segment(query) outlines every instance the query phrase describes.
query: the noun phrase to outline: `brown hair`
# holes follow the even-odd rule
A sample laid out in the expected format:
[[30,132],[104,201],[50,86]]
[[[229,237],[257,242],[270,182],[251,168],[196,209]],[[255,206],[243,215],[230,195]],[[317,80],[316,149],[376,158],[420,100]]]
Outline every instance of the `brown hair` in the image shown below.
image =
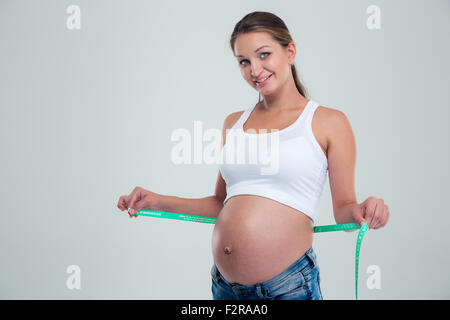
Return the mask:
[[[278,42],[281,46],[286,48],[293,40],[287,27],[281,18],[272,13],[268,12],[255,11],[244,16],[235,26],[230,39],[230,45],[233,52],[234,52],[235,42],[238,35],[244,33],[248,33],[254,31],[261,31],[268,32],[274,40]],[[293,76],[296,87],[299,92],[303,97],[308,98],[308,95],[306,89],[300,81],[298,75],[294,62],[291,66]]]

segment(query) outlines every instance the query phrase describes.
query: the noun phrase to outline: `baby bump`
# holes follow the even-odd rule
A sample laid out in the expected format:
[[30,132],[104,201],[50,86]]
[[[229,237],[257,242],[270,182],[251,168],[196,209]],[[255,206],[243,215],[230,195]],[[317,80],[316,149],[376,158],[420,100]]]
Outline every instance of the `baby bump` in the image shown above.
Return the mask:
[[212,237],[212,245],[214,261],[222,274],[230,283],[238,283],[242,285],[250,285],[261,282],[267,281],[283,271],[303,255],[312,246],[313,226],[311,219],[299,211],[270,199],[251,195],[241,195],[230,198],[217,218]]

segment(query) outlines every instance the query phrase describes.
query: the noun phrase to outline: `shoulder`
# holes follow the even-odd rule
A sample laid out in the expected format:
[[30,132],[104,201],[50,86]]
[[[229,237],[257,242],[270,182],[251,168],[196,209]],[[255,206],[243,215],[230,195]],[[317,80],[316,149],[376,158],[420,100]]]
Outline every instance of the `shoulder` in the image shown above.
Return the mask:
[[240,110],[242,111],[237,111],[232,113],[227,116],[226,117],[224,121],[223,128],[224,130],[229,129],[234,125],[246,110]]
[[242,110],[240,111],[234,112],[230,114],[227,116],[226,117],[223,124],[222,135],[222,147],[226,142],[227,130],[231,129],[233,126],[238,120],[246,110]]
[[336,140],[341,141],[350,139],[354,139],[353,131],[351,126],[350,121],[347,116],[343,111],[337,109],[324,107],[325,106],[318,106],[317,111],[318,121],[320,122],[320,126],[324,134],[329,145],[336,143]]
[[323,106],[319,105],[316,110],[315,115],[318,118],[320,118],[321,122],[324,122],[329,125],[336,124],[347,121],[348,120],[344,112],[340,110],[333,108]]
[[348,118],[344,112],[338,109],[323,106],[319,105],[316,110],[313,120],[315,126],[320,128],[320,130],[328,143],[329,143],[335,138],[341,136],[346,132],[351,131],[351,127],[350,122]]

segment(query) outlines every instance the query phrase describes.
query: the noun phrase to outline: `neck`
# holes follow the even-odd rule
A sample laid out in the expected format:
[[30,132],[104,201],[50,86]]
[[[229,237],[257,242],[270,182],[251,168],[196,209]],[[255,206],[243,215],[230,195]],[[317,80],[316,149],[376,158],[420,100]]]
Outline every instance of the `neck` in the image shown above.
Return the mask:
[[300,106],[305,106],[308,100],[300,94],[298,90],[292,77],[277,91],[269,95],[262,95],[263,99],[260,103],[262,108],[268,110],[272,112],[278,112],[283,110],[294,109],[298,108]]

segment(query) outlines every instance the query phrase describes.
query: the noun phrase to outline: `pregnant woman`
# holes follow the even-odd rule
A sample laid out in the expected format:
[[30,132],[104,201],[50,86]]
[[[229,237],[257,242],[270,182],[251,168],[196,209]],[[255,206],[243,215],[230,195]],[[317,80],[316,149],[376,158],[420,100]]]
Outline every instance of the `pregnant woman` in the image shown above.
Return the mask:
[[[266,12],[252,12],[237,23],[231,36],[230,45],[243,77],[247,83],[259,93],[260,98],[254,107],[232,113],[226,117],[223,127],[221,160],[214,196],[198,199],[189,199],[158,194],[138,187],[129,195],[120,197],[118,206],[122,211],[128,209],[131,218],[141,209],[157,210],[213,217],[217,217],[212,237],[212,247],[214,263],[211,269],[213,299],[294,299],[299,300],[322,299],[318,261],[312,246],[314,221],[317,207],[328,171],[335,220],[337,224],[355,222],[361,225],[366,221],[370,229],[378,229],[386,225],[390,214],[388,207],[381,198],[370,197],[358,205],[354,188],[354,173],[356,158],[356,144],[350,123],[343,112],[322,106],[308,98],[304,88],[299,80],[295,65],[296,47],[284,22],[274,14]],[[254,142],[256,137],[257,147],[265,144],[269,161],[228,161],[232,159],[258,158]]]

